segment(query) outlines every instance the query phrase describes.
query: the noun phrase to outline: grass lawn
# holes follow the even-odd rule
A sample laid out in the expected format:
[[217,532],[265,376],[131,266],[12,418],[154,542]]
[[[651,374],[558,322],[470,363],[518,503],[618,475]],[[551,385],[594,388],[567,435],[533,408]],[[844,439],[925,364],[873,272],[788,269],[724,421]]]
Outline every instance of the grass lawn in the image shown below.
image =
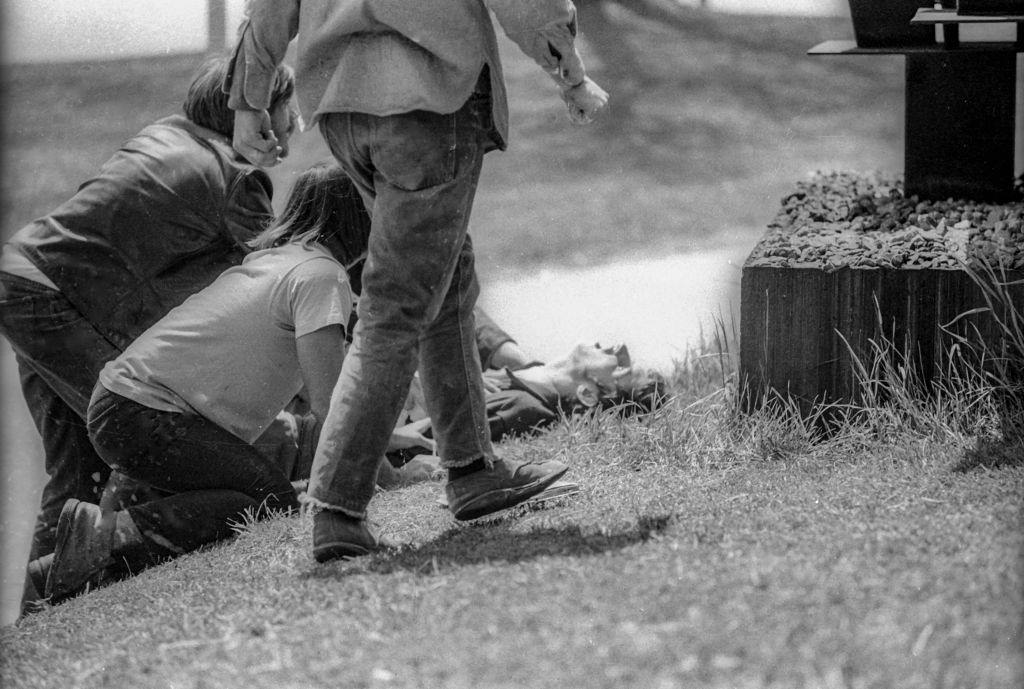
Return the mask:
[[[245,527],[237,539],[179,559],[0,629],[0,684],[4,687],[441,687],[605,687],[1011,688],[1024,684],[1024,466],[1022,445],[989,446],[988,408],[963,405],[918,409],[912,417],[873,411],[830,439],[819,439],[785,413],[735,414],[729,355],[681,363],[674,382],[675,400],[657,416],[624,421],[611,416],[569,421],[534,439],[503,443],[508,457],[561,457],[582,489],[576,497],[464,526],[435,504],[439,482],[379,494],[372,518],[410,543],[396,552],[318,567],[309,556],[309,516],[284,517]],[[748,17],[678,11],[679,22],[657,23],[619,9],[600,17],[588,2],[581,20],[593,76],[613,94],[610,116],[590,129],[570,127],[545,77],[504,43],[512,102],[512,149],[489,157],[474,214],[481,271],[521,270],[541,264],[583,264],[756,240],[795,180],[814,168],[899,169],[902,144],[902,60],[810,59],[803,52],[819,40],[850,36],[849,20]],[[4,74],[6,128],[2,183],[4,235],[65,199],[124,138],[177,105],[195,63],[194,56],[117,63],[27,66]],[[297,140],[293,157],[273,173],[279,186],[326,151],[313,132]]]
[[505,443],[504,454],[519,457],[556,455],[569,463],[583,493],[539,508],[460,526],[435,503],[441,483],[421,484],[378,495],[372,517],[409,544],[398,552],[318,567],[309,556],[309,517],[280,518],[247,527],[240,537],[45,611],[0,632],[4,687],[792,687],[857,688],[1017,687],[1024,676],[1021,500],[1024,484],[1020,445],[1006,449],[1002,461],[935,414],[918,431],[854,425],[830,441],[811,442],[799,425],[771,415],[735,417],[723,394],[692,389],[692,371],[676,387],[679,397],[656,418],[623,422],[610,417],[569,422],[534,440]]

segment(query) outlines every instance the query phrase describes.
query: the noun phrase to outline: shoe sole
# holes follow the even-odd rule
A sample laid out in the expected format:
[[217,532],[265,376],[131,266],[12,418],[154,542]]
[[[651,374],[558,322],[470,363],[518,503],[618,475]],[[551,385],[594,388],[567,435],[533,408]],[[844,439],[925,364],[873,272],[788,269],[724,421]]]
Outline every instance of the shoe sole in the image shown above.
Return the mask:
[[[526,502],[538,504],[553,500],[578,494],[580,490],[579,484],[572,482],[559,480],[551,484],[545,489],[531,498]],[[435,500],[436,504],[441,508],[448,509],[449,505],[447,497],[443,492]]]
[[[566,473],[568,466],[532,483],[515,488],[495,490],[482,494],[461,508],[457,512],[453,511],[454,518],[460,521],[468,521],[492,514],[519,505],[540,493]],[[500,501],[493,501],[494,496],[503,496]],[[490,504],[473,507],[485,501]]]
[[370,549],[356,544],[345,542],[337,542],[326,545],[315,547],[313,550],[314,557],[317,562],[322,563],[340,559],[349,559],[366,555],[371,553]]
[[68,499],[64,504],[58,519],[55,537],[54,558],[47,574],[44,589],[44,597],[56,603],[69,596],[69,592],[61,591],[55,594],[54,587],[59,583],[54,580],[58,569],[56,566],[57,554],[63,551],[71,530],[70,526],[73,521],[76,509],[80,501],[75,499]]

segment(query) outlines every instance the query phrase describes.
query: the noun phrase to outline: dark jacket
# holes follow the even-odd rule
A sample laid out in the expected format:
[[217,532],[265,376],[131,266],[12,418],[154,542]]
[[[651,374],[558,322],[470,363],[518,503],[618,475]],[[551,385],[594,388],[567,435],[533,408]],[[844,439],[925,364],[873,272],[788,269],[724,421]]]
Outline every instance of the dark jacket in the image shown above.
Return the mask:
[[190,295],[212,282],[222,271],[241,262],[248,249],[243,243],[261,230],[272,217],[272,186],[268,175],[237,157],[226,137],[194,124],[182,116],[172,116],[154,123],[126,142],[76,194],[53,212],[22,229],[10,241],[51,280],[74,305],[114,345],[123,349],[141,332]]
[[509,437],[519,435],[529,435],[552,424],[571,410],[563,410],[560,400],[555,396],[536,391],[518,378],[513,371],[506,369],[502,371],[490,370],[484,374],[490,382],[500,389],[496,392],[488,392],[484,398],[492,441],[496,442]]

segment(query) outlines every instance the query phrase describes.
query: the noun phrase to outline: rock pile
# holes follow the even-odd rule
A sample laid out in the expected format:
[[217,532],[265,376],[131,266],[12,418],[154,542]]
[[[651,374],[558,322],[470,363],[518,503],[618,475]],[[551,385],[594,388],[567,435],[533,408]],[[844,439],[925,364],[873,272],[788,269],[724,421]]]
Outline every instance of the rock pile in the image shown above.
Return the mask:
[[1008,269],[1024,269],[1024,201],[997,204],[948,199],[943,202],[904,196],[901,179],[877,173],[819,172],[797,184],[796,190],[782,199],[782,208],[746,262],[747,267],[815,268],[829,272],[841,268],[952,269],[983,262]]

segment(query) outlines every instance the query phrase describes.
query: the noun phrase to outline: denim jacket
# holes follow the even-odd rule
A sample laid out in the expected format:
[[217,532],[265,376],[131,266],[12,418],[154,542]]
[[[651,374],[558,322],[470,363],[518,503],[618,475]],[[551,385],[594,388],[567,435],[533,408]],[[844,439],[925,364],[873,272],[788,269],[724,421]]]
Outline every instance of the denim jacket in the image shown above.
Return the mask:
[[490,75],[494,145],[504,149],[508,131],[508,110],[496,35],[488,10],[495,15],[506,35],[558,82],[578,83],[584,75],[574,73],[579,63],[574,41],[577,30],[575,6],[568,0],[352,0],[250,0],[248,14],[241,27],[225,89],[230,93],[230,107],[264,109],[269,105],[275,66],[282,61],[290,40],[298,35],[296,65],[297,97],[302,114],[309,125],[328,112],[356,112],[384,116],[419,110],[441,113],[455,112],[469,98],[485,65]]
[[191,294],[211,283],[223,270],[239,263],[248,252],[244,242],[259,232],[272,217],[272,184],[267,174],[236,157],[227,138],[176,115],[154,123],[126,142],[102,167],[97,176],[84,183],[69,201],[19,231],[9,242],[49,278],[95,328],[122,350],[142,331]]

